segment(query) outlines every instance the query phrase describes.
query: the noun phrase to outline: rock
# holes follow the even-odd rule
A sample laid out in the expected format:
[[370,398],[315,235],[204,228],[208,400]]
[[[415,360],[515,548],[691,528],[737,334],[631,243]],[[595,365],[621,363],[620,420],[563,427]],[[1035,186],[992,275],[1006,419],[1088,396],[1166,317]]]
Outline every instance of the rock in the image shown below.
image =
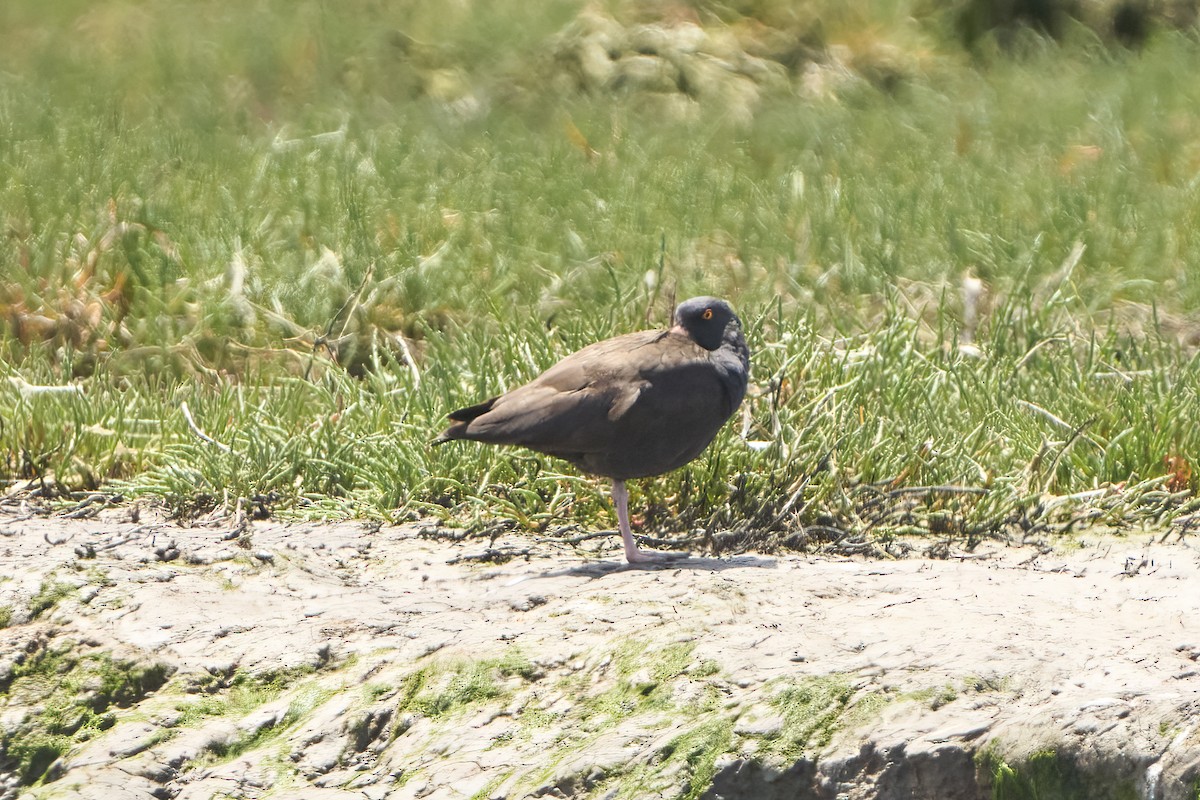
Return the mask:
[[[350,736],[350,743],[355,752],[362,752],[379,744],[386,745],[386,741],[380,741],[387,733],[395,714],[394,708],[389,705],[384,705],[362,711],[348,716],[345,722],[345,730]],[[407,723],[411,727],[411,720]]]
[[723,27],[705,28],[693,22],[636,24],[626,28],[609,16],[587,9],[556,37],[553,46],[556,66],[575,76],[573,87],[589,92],[618,91],[638,97],[637,107],[647,114],[676,119],[692,119],[697,113],[696,103],[710,104],[740,124],[753,115],[762,92],[788,92],[791,88],[791,74],[796,69],[795,40],[786,36],[787,47],[776,43],[768,47],[752,36],[753,48],[747,49],[732,29]]
[[838,60],[834,59],[827,63],[820,64],[813,62],[806,65],[799,79],[798,88],[802,95],[811,99],[835,100],[844,92],[865,83],[863,79]]
[[757,708],[752,708],[738,719],[733,731],[740,736],[751,738],[773,738],[778,736],[783,728],[784,722],[781,716],[765,709]]
[[593,90],[609,86],[613,82],[617,69],[613,59],[608,49],[598,41],[584,41],[579,44],[575,52],[583,86]]
[[669,60],[655,55],[625,55],[615,63],[614,75],[611,84],[614,88],[634,91],[672,93],[679,89],[679,70]]
[[680,79],[679,88],[688,95],[701,100],[720,98],[725,89],[725,84],[735,72],[734,64],[706,54],[700,54],[695,57],[683,60],[679,64]]
[[545,596],[535,594],[516,600],[510,601],[510,607],[516,611],[526,612],[538,606],[543,605],[548,601]]
[[724,761],[722,768],[716,772],[712,780],[711,787],[704,796],[713,800],[739,800],[751,798],[755,800],[793,800],[798,797],[836,797],[833,792],[826,793],[819,791],[815,764],[809,760],[800,760],[785,768],[767,765],[755,760],[742,758]]
[[122,760],[142,752],[154,744],[157,736],[161,730],[159,726],[145,722],[133,722],[115,727],[104,737],[108,755],[118,760]]
[[252,737],[258,735],[264,731],[274,728],[285,718],[288,710],[286,705],[276,705],[272,707],[260,708],[240,720],[237,724],[238,735],[244,737]]

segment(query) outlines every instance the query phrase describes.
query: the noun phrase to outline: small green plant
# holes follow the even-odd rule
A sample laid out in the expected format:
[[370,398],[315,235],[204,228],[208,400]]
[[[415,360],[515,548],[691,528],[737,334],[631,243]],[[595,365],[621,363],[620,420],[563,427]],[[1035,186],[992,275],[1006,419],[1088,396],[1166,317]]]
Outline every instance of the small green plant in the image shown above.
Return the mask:
[[1158,733],[1161,738],[1168,739],[1173,739],[1179,733],[1180,729],[1178,721],[1169,719],[1165,719],[1159,722]]

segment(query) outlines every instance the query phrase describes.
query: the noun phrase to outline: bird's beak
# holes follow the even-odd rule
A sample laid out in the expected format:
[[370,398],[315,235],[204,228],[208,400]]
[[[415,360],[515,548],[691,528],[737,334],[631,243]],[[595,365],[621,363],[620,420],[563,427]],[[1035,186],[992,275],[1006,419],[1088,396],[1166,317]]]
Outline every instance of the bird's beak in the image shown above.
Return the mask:
[[683,335],[686,335],[686,331],[682,325],[676,322],[669,330],[670,333],[675,333]]

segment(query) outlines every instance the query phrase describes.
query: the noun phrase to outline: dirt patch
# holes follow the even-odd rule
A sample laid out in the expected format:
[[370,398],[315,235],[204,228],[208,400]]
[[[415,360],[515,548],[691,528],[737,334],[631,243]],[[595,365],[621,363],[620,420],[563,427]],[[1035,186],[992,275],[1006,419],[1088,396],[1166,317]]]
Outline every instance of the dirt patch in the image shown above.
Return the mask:
[[[1191,541],[1160,545],[1151,535],[1079,536],[1052,553],[1006,547],[930,560],[871,561],[810,556],[695,558],[657,569],[638,569],[519,537],[489,543],[431,538],[421,526],[379,528],[359,523],[181,527],[159,520],[134,525],[118,510],[111,519],[0,518],[0,606],[9,621],[0,650],[4,731],[51,737],[54,748],[31,760],[5,751],[3,797],[114,797],[509,798],[530,797],[839,798],[1134,797],[1194,800],[1200,778],[1200,552]],[[56,674],[81,682],[83,701],[55,694]],[[488,550],[526,554],[500,564],[481,556]]]

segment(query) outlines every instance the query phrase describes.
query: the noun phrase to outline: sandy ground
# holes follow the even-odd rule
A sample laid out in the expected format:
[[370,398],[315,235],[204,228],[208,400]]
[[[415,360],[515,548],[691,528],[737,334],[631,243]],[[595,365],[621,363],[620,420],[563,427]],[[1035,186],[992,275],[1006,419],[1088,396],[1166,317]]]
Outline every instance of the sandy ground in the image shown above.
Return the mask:
[[[722,743],[705,797],[987,797],[989,777],[974,757],[988,748],[1012,761],[1047,748],[1068,754],[1080,770],[1109,770],[1146,798],[1190,798],[1200,771],[1200,541],[1156,542],[1163,534],[1079,535],[1050,552],[1001,545],[940,560],[856,560],[805,555],[694,558],[643,570],[550,544],[533,545],[531,555],[499,564],[476,560],[487,543],[432,537],[420,526],[253,523],[241,533],[224,522],[184,528],[159,519],[134,524],[122,510],[90,521],[0,514],[0,603],[16,609],[0,654],[10,664],[35,648],[65,643],[172,666],[173,682],[118,713],[118,725],[70,751],[42,788],[8,790],[9,797],[232,797],[393,798],[701,796],[689,782],[699,767],[671,756],[674,741],[702,719],[732,722],[732,738]],[[503,658],[515,653],[536,666],[533,676],[509,677],[498,697],[440,719],[403,710],[405,679],[421,666]],[[757,756],[786,724],[786,713],[770,700],[780,689],[829,675],[850,686],[863,713],[842,715],[831,738],[813,738],[791,757],[804,763],[779,774]],[[178,711],[192,698],[177,687],[235,673],[257,674],[298,667],[307,677],[261,708],[184,724]],[[588,697],[637,681],[669,683],[668,701],[651,714],[588,716]],[[683,643],[691,666],[681,674],[629,676],[612,659],[635,641],[652,674],[655,650]],[[31,622],[25,610],[40,586],[67,582],[75,591]],[[232,759],[213,758],[213,744],[263,732],[271,732]],[[39,710],[6,696],[3,723],[11,728]],[[715,693],[722,702],[697,705],[689,695]],[[515,537],[496,546],[528,547],[532,540]]]

